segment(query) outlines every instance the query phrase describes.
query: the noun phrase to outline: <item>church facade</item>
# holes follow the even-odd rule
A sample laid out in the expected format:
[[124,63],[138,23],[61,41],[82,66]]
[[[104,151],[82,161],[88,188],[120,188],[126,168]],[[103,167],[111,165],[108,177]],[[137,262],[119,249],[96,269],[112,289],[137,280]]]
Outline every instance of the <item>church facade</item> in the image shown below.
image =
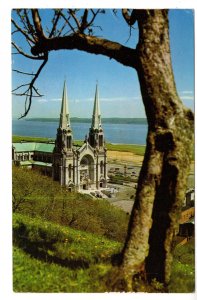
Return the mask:
[[91,126],[82,146],[74,146],[73,141],[73,136],[68,105],[68,101],[66,83],[64,83],[60,116],[59,125],[57,131],[55,143],[33,143],[29,142],[13,143],[12,154],[13,152],[13,161],[16,165],[23,166],[34,169],[38,169],[43,173],[47,175],[52,176],[53,180],[58,181],[62,186],[66,186],[70,190],[83,190],[105,188],[107,184],[107,151],[104,140],[104,134],[101,122],[101,117],[99,101],[98,85],[96,88],[93,111]]

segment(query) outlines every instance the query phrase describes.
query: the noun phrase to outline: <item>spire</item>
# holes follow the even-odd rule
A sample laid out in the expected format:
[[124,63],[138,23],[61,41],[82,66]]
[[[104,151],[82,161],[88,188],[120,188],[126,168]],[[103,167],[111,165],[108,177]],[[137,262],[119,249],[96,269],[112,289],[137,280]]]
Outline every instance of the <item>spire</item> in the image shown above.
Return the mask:
[[91,127],[95,129],[99,129],[101,126],[101,116],[99,102],[99,101],[98,84],[97,82],[96,87],[95,97],[94,104],[93,112],[92,121],[92,125]]
[[70,122],[68,106],[67,91],[66,86],[66,82],[64,81],[63,93],[62,98],[62,103],[60,117],[59,127],[62,129],[68,129],[66,128],[70,127]]

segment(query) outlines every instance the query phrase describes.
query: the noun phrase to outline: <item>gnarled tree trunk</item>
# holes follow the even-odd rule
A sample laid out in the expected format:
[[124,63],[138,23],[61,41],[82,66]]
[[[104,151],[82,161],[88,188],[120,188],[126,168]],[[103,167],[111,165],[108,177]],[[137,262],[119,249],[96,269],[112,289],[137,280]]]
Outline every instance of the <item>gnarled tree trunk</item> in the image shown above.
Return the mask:
[[166,285],[169,281],[171,272],[172,254],[172,246],[173,238],[177,231],[178,221],[180,212],[185,195],[187,178],[190,167],[191,156],[193,144],[193,114],[184,107],[177,94],[171,63],[169,40],[167,10],[143,10],[138,13],[138,20],[140,37],[137,48],[138,58],[137,71],[148,122],[148,130],[146,151],[139,179],[136,197],[129,225],[127,237],[123,251],[123,258],[121,270],[124,274],[128,290],[132,290],[132,277],[141,270],[142,267],[145,263],[145,269],[148,279],[155,278]]

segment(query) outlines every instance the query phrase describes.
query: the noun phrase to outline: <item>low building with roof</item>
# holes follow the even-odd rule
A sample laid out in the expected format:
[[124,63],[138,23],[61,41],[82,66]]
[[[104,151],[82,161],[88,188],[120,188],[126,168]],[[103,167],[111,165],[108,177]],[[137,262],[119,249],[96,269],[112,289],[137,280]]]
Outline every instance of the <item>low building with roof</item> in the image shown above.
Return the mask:
[[44,174],[50,176],[62,185],[67,187],[70,190],[75,190],[97,188],[97,189],[106,187],[107,183],[107,150],[105,146],[103,129],[101,123],[101,116],[99,102],[98,87],[96,84],[96,88],[91,126],[89,130],[89,135],[85,137],[84,144],[80,147],[73,146],[73,136],[70,121],[66,84],[64,81],[62,101],[59,125],[57,131],[55,143],[51,142],[27,142],[23,141],[18,143],[13,143],[12,148],[12,156],[14,164],[18,166],[40,170]]

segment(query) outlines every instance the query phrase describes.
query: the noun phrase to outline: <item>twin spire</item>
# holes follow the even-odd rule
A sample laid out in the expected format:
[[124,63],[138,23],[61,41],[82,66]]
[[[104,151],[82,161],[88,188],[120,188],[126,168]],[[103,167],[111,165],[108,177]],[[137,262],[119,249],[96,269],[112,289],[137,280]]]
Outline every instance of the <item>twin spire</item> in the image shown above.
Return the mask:
[[[66,86],[66,82],[64,81],[63,93],[62,97],[62,101],[60,117],[59,128],[67,130],[70,126],[70,121],[68,105],[67,90]],[[96,84],[95,98],[94,103],[92,119],[92,123],[91,128],[96,129],[102,128],[101,127],[101,116],[99,103],[99,99],[98,84]]]
[[101,116],[99,102],[98,83],[97,85],[96,83],[96,89],[95,96],[94,105],[92,119],[92,128],[95,129],[99,129],[101,126]]
[[62,98],[62,103],[60,117],[59,128],[64,129],[68,129],[66,128],[70,127],[70,121],[68,105],[67,93],[66,82],[64,81],[63,93]]

